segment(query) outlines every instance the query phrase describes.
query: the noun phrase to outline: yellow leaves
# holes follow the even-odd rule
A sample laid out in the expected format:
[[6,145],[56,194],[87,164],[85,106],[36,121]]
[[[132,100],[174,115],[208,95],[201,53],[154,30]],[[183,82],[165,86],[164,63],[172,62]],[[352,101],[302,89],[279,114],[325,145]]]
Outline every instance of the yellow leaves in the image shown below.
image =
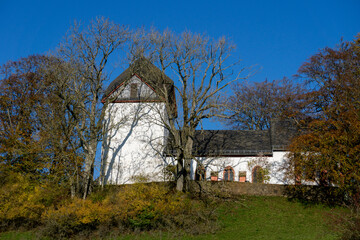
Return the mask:
[[131,228],[149,229],[161,223],[162,219],[171,218],[178,215],[185,214],[190,215],[195,206],[181,193],[172,193],[168,187],[157,184],[137,184],[113,188],[113,192],[94,192],[93,201],[91,196],[85,200],[78,198],[71,199],[66,189],[58,185],[47,182],[37,183],[35,184],[25,177],[17,173],[13,173],[0,188],[0,224],[4,226],[13,222],[18,222],[25,223],[30,222],[43,225],[54,234],[65,233],[71,235],[79,231],[86,229],[95,229],[100,226],[118,226],[118,224]]
[[17,174],[16,176],[12,176],[15,178],[16,182],[9,182],[4,185],[0,188],[0,220],[13,220],[17,219],[22,218],[34,221],[38,221],[41,215],[45,208],[45,206],[38,201],[41,196],[40,187],[38,186],[34,187],[31,182],[27,180],[24,176]]
[[146,209],[156,209],[157,214],[165,214],[173,212],[177,209],[181,209],[183,203],[179,199],[178,195],[169,194],[166,187],[154,184],[133,184],[135,185],[124,186],[124,188],[116,194],[116,199],[105,199],[103,203],[106,204],[112,203],[115,208],[117,208],[117,217],[121,219],[126,219],[135,217],[139,214]]
[[86,200],[75,198],[70,202],[64,205],[57,209],[53,208],[48,209],[42,216],[42,221],[55,221],[61,225],[65,225],[78,226],[84,224],[102,223],[111,221],[114,208],[113,210],[110,205],[103,205],[100,203],[94,203],[90,200]]
[[42,222],[57,222],[57,224],[64,226],[79,227],[87,225],[94,226],[101,224],[108,224],[112,222],[121,222],[127,224],[139,226],[150,224],[165,215],[174,214],[185,209],[186,201],[183,201],[180,194],[169,194],[166,187],[153,184],[133,184],[135,185],[124,186],[116,193],[107,195],[102,201],[93,202],[91,199],[84,200],[77,198],[65,203],[61,206],[57,208],[52,207],[48,209],[42,214]]

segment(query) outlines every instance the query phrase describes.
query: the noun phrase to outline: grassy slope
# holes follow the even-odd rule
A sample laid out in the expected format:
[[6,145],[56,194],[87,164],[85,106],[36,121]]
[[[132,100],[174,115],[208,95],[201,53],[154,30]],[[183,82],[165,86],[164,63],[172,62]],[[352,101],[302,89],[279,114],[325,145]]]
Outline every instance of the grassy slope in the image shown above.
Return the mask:
[[[323,206],[312,206],[306,207],[298,202],[290,202],[284,198],[278,197],[248,197],[244,202],[244,207],[236,206],[224,216],[222,214],[222,220],[224,227],[222,231],[213,236],[207,236],[211,239],[336,239],[336,236],[331,232],[329,227],[324,222],[327,213],[331,210]],[[205,239],[205,237],[200,237],[196,239]]]
[[[232,203],[225,207],[221,208],[220,219],[222,226],[222,230],[213,235],[185,236],[180,239],[201,239],[205,240],[214,239],[227,239],[231,240],[238,239],[244,240],[249,239],[264,239],[268,240],[272,239],[277,240],[284,239],[289,240],[293,239],[316,240],[320,239],[324,240],[337,239],[336,233],[332,231],[327,220],[332,211],[330,208],[319,205],[315,205],[305,206],[298,202],[291,202],[282,197],[258,197],[253,196],[246,197],[241,201],[236,203]],[[148,233],[141,236],[127,236],[115,239],[172,239],[177,238],[168,233],[160,233],[148,234]],[[334,210],[335,212],[344,210],[339,208]]]
[[[297,202],[290,202],[284,198],[280,197],[246,197],[241,201],[228,204],[221,207],[220,216],[220,221],[222,226],[222,230],[212,235],[186,236],[180,237],[183,239],[261,239],[304,239],[308,240],[313,239],[336,239],[335,233],[329,230],[331,227],[324,222],[331,209],[320,205],[305,206]],[[170,233],[158,232],[154,233],[147,233],[139,235],[125,236],[115,239],[168,239],[179,238]],[[0,239],[37,239],[28,233],[18,234],[20,233],[7,233],[5,234],[0,234]],[[340,208],[335,211],[341,211]]]

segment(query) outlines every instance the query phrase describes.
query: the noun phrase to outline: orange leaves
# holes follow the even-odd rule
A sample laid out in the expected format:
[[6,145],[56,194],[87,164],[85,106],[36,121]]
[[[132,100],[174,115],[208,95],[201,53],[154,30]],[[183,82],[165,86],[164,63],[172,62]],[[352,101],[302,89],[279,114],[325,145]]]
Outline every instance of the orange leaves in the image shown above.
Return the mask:
[[359,44],[358,42],[342,43],[338,49],[334,49],[326,48],[314,56],[299,69],[300,73],[312,83],[315,89],[309,96],[309,106],[317,113],[308,117],[310,118],[303,122],[301,134],[292,142],[288,172],[292,178],[301,178],[304,180],[309,179],[308,175],[319,184],[321,184],[337,186],[350,191],[360,191],[357,185],[360,180],[359,164],[360,150],[360,77],[359,73],[360,65],[360,52],[356,50]]

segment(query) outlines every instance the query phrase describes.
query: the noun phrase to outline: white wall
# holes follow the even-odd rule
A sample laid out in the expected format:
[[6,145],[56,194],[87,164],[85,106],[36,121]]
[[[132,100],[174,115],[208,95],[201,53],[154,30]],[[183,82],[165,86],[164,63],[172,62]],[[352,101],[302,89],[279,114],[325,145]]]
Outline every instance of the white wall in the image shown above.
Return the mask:
[[142,99],[153,100],[158,98],[157,94],[146,84],[142,81],[136,76],[134,75],[126,84],[125,86],[121,87],[116,91],[112,94],[116,96],[117,96],[118,100],[125,99],[130,99],[131,85],[132,84],[134,83],[138,85],[138,91]]
[[260,158],[265,159],[269,167],[270,173],[270,177],[269,184],[284,184],[283,178],[284,176],[282,167],[286,158],[286,152],[273,152],[273,156],[263,157],[264,156],[238,157],[216,157],[212,158],[202,157],[198,157],[197,160],[192,162],[191,167],[191,176],[194,180],[196,168],[198,163],[201,163],[206,169],[206,176],[207,180],[210,180],[212,170],[213,171],[218,172],[218,179],[219,181],[223,180],[223,172],[225,168],[229,166],[233,168],[235,173],[234,178],[235,181],[239,181],[239,171],[246,171],[246,181],[251,182],[253,181],[252,176],[252,171],[253,167],[249,168],[248,162],[252,161],[256,161]]
[[157,181],[161,180],[163,160],[161,155],[163,151],[165,140],[165,131],[161,123],[161,117],[165,111],[165,107],[164,103],[114,103],[109,105],[109,110],[105,122],[106,134],[104,137],[102,149],[102,163],[103,161],[102,173],[105,178],[105,183],[117,184],[134,183],[134,177],[143,176],[147,177],[149,181]]

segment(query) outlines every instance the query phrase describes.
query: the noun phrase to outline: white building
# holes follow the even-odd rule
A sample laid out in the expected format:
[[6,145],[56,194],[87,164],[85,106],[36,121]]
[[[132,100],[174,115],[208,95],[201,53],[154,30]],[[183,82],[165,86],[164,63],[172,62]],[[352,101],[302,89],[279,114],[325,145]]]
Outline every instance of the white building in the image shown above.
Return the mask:
[[[260,168],[268,170],[269,174],[266,182],[273,184],[284,184],[284,172],[283,168],[286,162],[287,148],[291,138],[295,135],[296,129],[290,121],[277,121],[272,121],[270,130],[257,131],[249,130],[202,130],[196,131],[194,140],[193,153],[197,160],[192,162],[191,175],[194,179],[204,178],[208,180],[215,180],[219,181],[224,180],[245,182],[261,182],[261,178],[256,178]],[[202,168],[206,171],[201,171]]]
[[[138,180],[159,181],[164,180],[164,167],[174,162],[170,155],[170,150],[166,149],[168,133],[164,125],[167,116],[165,102],[171,105],[176,113],[176,105],[173,81],[147,60],[143,59],[134,63],[111,83],[104,95],[103,102],[110,101],[104,126],[105,132],[102,149],[102,181],[111,184],[118,184],[131,183]],[[286,159],[286,148],[295,131],[289,121],[272,121],[271,130],[259,131],[225,130],[197,130],[195,136],[193,150],[194,159],[191,165],[191,175],[193,179],[219,181],[223,180],[249,182],[259,182],[259,168],[268,169],[270,178],[267,182],[275,184],[283,184],[283,177],[281,167]],[[164,96],[170,96],[166,100]]]

